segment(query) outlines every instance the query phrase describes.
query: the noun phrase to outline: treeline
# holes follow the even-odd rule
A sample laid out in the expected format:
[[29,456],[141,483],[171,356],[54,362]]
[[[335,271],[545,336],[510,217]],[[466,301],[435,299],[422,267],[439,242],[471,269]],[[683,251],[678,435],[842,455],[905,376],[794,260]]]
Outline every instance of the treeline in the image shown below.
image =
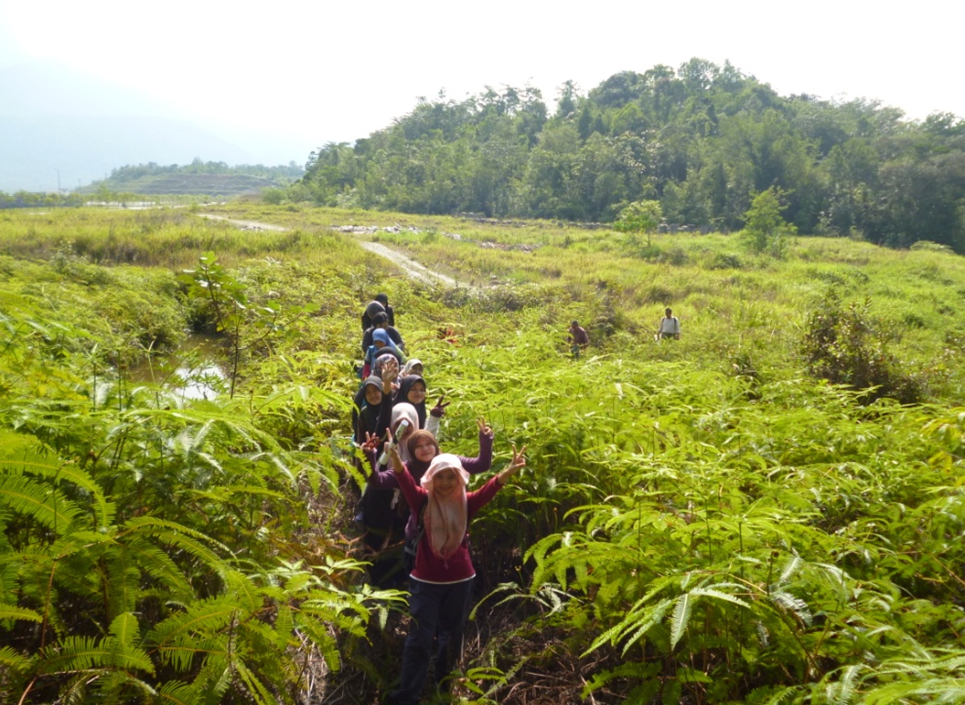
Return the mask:
[[113,170],[106,181],[111,185],[121,185],[136,181],[146,176],[157,176],[175,174],[243,175],[264,178],[274,181],[299,179],[304,173],[304,169],[294,162],[279,166],[266,166],[261,164],[230,166],[224,162],[204,162],[199,158],[195,158],[190,165],[159,165],[153,162],[146,164],[124,166]]
[[352,145],[331,143],[311,154],[304,178],[293,188],[293,195],[323,204],[441,214],[472,212],[494,217],[528,217],[611,222],[626,204],[640,200],[659,200],[667,226],[733,231],[740,228],[754,195],[774,186],[786,193],[785,217],[804,234],[838,234],[864,237],[876,243],[904,248],[918,240],[933,240],[965,253],[965,121],[951,114],[936,114],[921,122],[905,120],[901,110],[863,99],[836,103],[805,95],[780,96],[766,84],[726,63],[722,67],[695,57],[675,70],[661,64],[641,74],[629,71],[614,75],[582,96],[571,81],[562,87],[552,116],[537,88],[491,90],[464,100],[421,100],[411,113]]
[[18,191],[12,194],[0,190],[0,209],[17,208],[58,207],[74,207],[83,205],[84,197],[75,193],[67,193],[63,194],[39,192]]

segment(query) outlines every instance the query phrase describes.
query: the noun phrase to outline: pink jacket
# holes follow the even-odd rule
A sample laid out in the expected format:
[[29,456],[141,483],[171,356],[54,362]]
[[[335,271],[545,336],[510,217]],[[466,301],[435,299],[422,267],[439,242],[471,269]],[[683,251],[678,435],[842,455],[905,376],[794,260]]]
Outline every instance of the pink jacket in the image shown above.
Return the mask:
[[[414,567],[409,577],[426,582],[440,584],[462,582],[473,578],[475,573],[470,556],[467,525],[467,533],[458,551],[447,559],[438,558],[432,551],[427,533],[423,533],[417,551]],[[491,500],[501,487],[495,475],[487,481],[479,490],[467,492],[467,513],[469,522],[477,511]],[[417,508],[420,513],[428,495],[424,489],[416,484],[407,469],[395,476],[410,507]]]

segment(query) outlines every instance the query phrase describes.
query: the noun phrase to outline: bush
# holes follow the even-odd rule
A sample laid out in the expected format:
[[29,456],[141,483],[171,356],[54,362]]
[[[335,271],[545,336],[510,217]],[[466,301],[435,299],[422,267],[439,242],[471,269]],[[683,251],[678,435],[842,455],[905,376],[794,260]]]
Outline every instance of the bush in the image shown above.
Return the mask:
[[279,188],[271,187],[272,188],[267,188],[262,191],[261,195],[264,202],[271,205],[280,205],[285,198],[286,194],[284,190]]
[[739,255],[732,253],[717,253],[706,267],[711,270],[734,269],[743,269],[744,265]]
[[801,345],[810,373],[836,384],[842,384],[859,391],[869,391],[865,398],[869,403],[883,397],[893,398],[902,403],[918,403],[924,395],[924,386],[921,378],[903,371],[897,358],[887,350],[888,344],[897,338],[893,330],[870,314],[870,298],[861,303],[852,302],[844,308],[835,292],[830,292],[820,306],[808,315]]

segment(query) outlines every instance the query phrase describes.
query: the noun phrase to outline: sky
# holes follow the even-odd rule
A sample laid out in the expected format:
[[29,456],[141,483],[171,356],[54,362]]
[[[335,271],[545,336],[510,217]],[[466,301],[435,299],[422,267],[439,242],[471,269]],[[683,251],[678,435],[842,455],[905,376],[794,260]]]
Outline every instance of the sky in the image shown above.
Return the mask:
[[961,91],[960,29],[965,19],[965,5],[929,0],[891,5],[851,0],[814,0],[807,4],[749,0],[655,3],[603,0],[569,5],[521,0],[494,0],[470,4],[430,0],[346,2],[277,0],[260,4],[203,0],[136,3],[107,0],[28,2],[24,0],[0,0],[0,68],[38,60],[58,62],[106,81],[137,89],[185,116],[238,141],[256,133],[276,135],[290,159],[303,164],[309,151],[330,141],[351,142],[385,126],[411,110],[420,96],[435,98],[441,90],[457,101],[491,86],[539,87],[551,108],[561,84],[572,79],[583,94],[613,74],[625,70],[641,72],[661,63],[675,68],[694,56],[722,65],[726,60],[784,95],[806,93],[828,99],[868,98],[901,109],[914,120],[939,111],[965,116],[965,91]]

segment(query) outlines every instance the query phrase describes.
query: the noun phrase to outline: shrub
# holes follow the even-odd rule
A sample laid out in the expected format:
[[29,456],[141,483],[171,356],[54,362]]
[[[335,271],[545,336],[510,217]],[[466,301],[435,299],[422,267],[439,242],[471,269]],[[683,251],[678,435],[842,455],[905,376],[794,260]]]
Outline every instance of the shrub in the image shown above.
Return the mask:
[[280,205],[285,198],[285,191],[282,189],[273,187],[271,188],[267,188],[263,190],[261,195],[264,202],[271,205]]
[[742,269],[744,265],[739,255],[732,253],[717,253],[706,268],[711,270],[732,269]]
[[903,403],[920,402],[924,394],[922,379],[901,370],[900,363],[888,349],[888,344],[897,337],[887,324],[870,315],[870,298],[861,303],[853,302],[844,307],[833,290],[825,298],[820,306],[808,315],[801,345],[810,373],[837,384],[842,384],[856,390],[868,391],[866,398],[868,402],[884,397],[894,398]]

